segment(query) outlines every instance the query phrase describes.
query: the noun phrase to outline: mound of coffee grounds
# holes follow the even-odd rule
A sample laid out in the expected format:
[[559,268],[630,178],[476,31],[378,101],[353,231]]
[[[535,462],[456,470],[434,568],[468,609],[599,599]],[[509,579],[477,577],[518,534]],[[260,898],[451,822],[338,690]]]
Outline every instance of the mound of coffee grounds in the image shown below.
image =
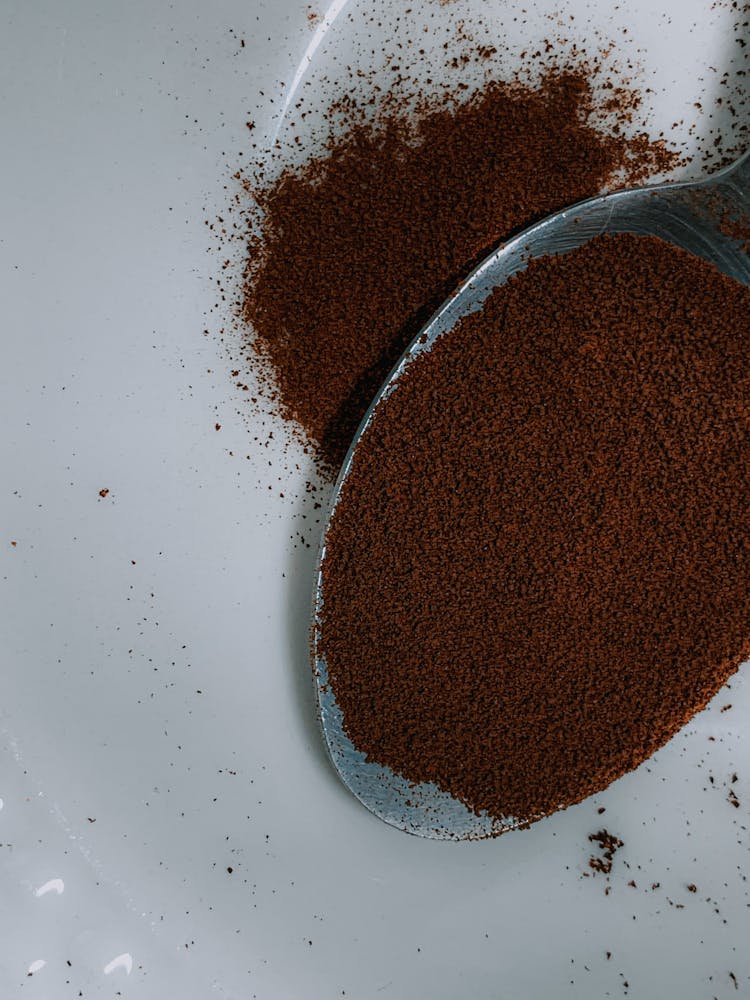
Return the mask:
[[433,781],[476,810],[529,822],[599,791],[650,756],[709,701],[750,650],[750,291],[701,260],[655,238],[605,236],[567,255],[536,260],[412,365],[380,408],[359,446],[330,525],[323,569],[322,649],[349,738],[365,755],[416,782]]
[[675,156],[643,134],[628,142],[618,133],[632,114],[637,95],[613,84],[609,94],[610,131],[592,125],[592,89],[586,68],[572,69],[550,69],[536,88],[516,82],[492,84],[462,105],[434,109],[413,120],[393,110],[374,124],[358,119],[356,108],[349,108],[350,128],[331,144],[326,156],[308,163],[300,172],[288,172],[256,198],[264,220],[260,241],[254,241],[246,275],[243,314],[252,329],[252,345],[268,367],[281,415],[297,422],[317,449],[323,471],[336,472],[365,410],[407,344],[452,289],[495,244],[539,218],[598,191],[615,180],[632,181],[673,165]]

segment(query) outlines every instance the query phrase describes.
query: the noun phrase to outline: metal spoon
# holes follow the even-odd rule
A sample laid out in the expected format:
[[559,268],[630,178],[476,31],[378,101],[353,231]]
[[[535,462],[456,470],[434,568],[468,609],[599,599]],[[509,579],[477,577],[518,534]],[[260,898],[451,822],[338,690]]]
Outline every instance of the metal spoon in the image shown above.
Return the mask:
[[[331,522],[360,437],[373,419],[383,398],[393,389],[397,380],[417,356],[431,350],[437,338],[451,330],[460,318],[479,309],[489,294],[525,267],[531,258],[568,253],[602,234],[630,233],[655,236],[696,254],[744,284],[750,284],[750,257],[742,242],[728,234],[743,221],[750,227],[750,152],[732,166],[703,181],[632,189],[586,200],[545,219],[491,253],[442,306],[407,349],[367,411],[345,459],[332,495],[327,524]],[[389,769],[365,760],[365,755],[355,748],[343,730],[342,714],[328,681],[327,666],[320,652],[320,622],[326,529],[319,553],[315,591],[312,630],[312,657],[320,720],[330,757],[343,782],[366,807],[386,822],[412,834],[439,839],[477,839],[493,836],[519,825],[514,818],[477,815],[433,784],[412,784]]]

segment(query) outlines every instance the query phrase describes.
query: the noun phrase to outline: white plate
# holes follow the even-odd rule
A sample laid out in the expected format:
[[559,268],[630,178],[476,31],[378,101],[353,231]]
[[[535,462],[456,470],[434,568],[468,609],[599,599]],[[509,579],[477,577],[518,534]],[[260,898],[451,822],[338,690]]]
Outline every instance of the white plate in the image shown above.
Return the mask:
[[[597,44],[614,35],[621,63],[634,59],[652,126],[684,140],[743,121],[713,104],[723,71],[736,72],[732,9],[698,2],[566,5],[556,22],[551,5],[425,0],[410,6],[335,0],[328,13],[295,0],[255,3],[28,4],[12,0],[3,10],[0,55],[3,192],[0,235],[3,315],[0,636],[5,683],[2,697],[0,991],[1,997],[253,998],[546,1000],[550,997],[726,998],[750,987],[748,853],[750,684],[743,674],[655,758],[596,798],[520,833],[477,844],[428,843],[392,830],[365,811],[335,778],[317,732],[305,642],[316,537],[313,512],[304,495],[310,462],[276,424],[248,415],[218,333],[230,314],[213,281],[226,254],[204,224],[228,207],[240,152],[301,133],[303,156],[320,141],[318,112],[345,88],[355,63],[390,81],[383,47],[422,30],[437,82],[443,41],[462,31],[505,40],[509,67],[525,43],[565,32]],[[604,825],[624,840],[609,882],[589,870],[589,835]],[[295,103],[303,97],[310,115],[293,127]]]

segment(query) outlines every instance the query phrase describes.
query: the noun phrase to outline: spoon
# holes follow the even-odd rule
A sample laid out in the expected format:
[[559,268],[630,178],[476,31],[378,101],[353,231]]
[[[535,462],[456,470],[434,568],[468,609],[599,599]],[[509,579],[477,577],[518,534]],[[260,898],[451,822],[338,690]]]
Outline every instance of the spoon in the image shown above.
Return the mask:
[[410,833],[436,839],[479,839],[496,835],[520,825],[513,819],[473,813],[448,793],[429,783],[413,784],[384,766],[366,760],[364,754],[355,748],[344,731],[342,714],[328,681],[327,665],[320,650],[323,571],[327,532],[360,439],[382,402],[414,359],[431,350],[437,339],[450,331],[462,317],[481,308],[485,298],[524,268],[532,258],[568,253],[600,235],[626,233],[654,236],[699,256],[741,283],[750,284],[750,257],[741,240],[730,235],[744,222],[750,234],[750,152],[730,167],[705,180],[637,188],[588,199],[543,220],[492,252],[435,314],[403,354],[366,413],[350,447],[334,488],[318,559],[313,611],[311,651],[320,722],[330,757],[342,781],[363,804],[385,822]]

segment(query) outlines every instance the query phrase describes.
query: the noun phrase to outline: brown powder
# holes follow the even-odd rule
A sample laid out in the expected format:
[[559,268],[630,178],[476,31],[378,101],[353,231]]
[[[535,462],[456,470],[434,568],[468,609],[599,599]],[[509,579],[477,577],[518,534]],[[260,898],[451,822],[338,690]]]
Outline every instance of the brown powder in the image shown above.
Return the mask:
[[750,291],[697,258],[653,238],[603,237],[568,255],[537,260],[413,364],[380,409],[360,445],[328,532],[323,583],[322,648],[347,732],[358,749],[413,781],[433,781],[475,809],[528,822],[597,792],[655,752],[711,698],[750,650]]
[[248,264],[242,314],[253,329],[253,347],[267,365],[282,415],[297,422],[317,449],[324,471],[336,471],[366,408],[407,344],[446,296],[491,247],[541,217],[597,192],[617,179],[631,182],[673,165],[675,156],[643,134],[628,142],[618,133],[632,115],[637,93],[614,85],[607,93],[610,131],[592,124],[592,90],[587,68],[550,69],[537,88],[517,82],[491,84],[465,104],[424,111],[415,121],[394,110],[376,124],[363,122],[351,107],[349,127],[322,159],[315,159],[297,173],[289,171],[257,197],[264,219],[262,233]]
[[590,834],[588,838],[590,842],[597,844],[601,852],[601,856],[593,855],[589,858],[588,865],[593,871],[604,874],[611,874],[615,853],[625,844],[622,840],[605,829],[601,829],[596,834]]

